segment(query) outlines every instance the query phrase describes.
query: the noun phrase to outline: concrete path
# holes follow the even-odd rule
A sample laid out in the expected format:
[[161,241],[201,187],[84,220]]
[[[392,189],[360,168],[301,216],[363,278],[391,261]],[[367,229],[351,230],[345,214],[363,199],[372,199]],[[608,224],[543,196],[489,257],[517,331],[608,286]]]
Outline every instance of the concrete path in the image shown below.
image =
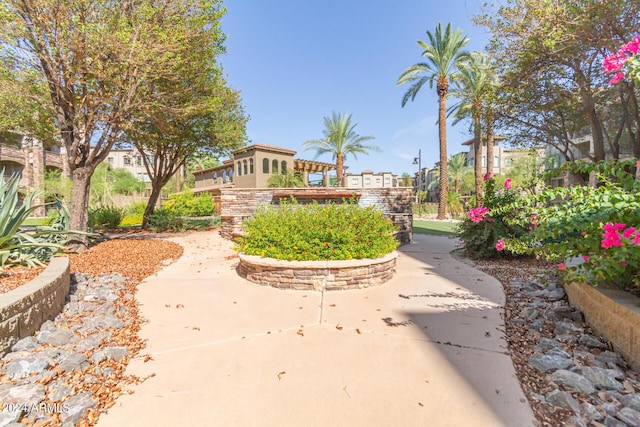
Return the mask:
[[400,247],[396,277],[380,287],[353,291],[286,291],[255,285],[237,276],[231,243],[221,238],[216,232],[186,234],[172,239],[185,247],[184,257],[141,283],[138,295],[142,315],[150,321],[140,331],[154,360],[144,363],[142,356],[131,361],[127,373],[141,376],[156,375],[132,389],[134,394],[121,396],[107,414],[103,414],[97,426],[510,426],[534,426],[534,415],[520,387],[503,336],[504,325],[501,316],[504,297],[500,283],[491,277],[453,259],[449,254],[456,242],[446,237],[416,235],[414,243]]

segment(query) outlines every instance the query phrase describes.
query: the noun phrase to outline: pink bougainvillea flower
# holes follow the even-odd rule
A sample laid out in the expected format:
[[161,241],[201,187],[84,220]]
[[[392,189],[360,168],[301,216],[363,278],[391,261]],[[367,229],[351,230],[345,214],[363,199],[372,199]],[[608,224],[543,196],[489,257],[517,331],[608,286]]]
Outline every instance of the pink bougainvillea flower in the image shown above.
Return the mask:
[[634,227],[630,227],[623,232],[623,237],[627,239],[631,238],[634,234],[636,230],[635,229]]
[[621,265],[619,266],[626,267],[628,266],[628,263],[623,261],[622,260],[619,264]]
[[620,236],[619,232],[625,228],[626,224],[619,223],[611,224],[613,223],[608,223],[603,226],[603,238],[601,242],[601,246],[606,249],[616,246],[618,247],[623,246]]
[[589,256],[587,255],[583,255],[584,262],[585,261],[589,262],[587,261],[589,261]]
[[512,183],[511,185],[512,180],[511,178],[507,178],[505,181],[504,185],[505,189],[511,189],[512,187]]
[[622,80],[625,76],[624,72],[618,72],[610,79],[609,83],[613,85],[616,84]]
[[640,160],[638,160],[636,164],[636,167],[640,167]]
[[485,207],[480,206],[480,207],[468,210],[468,215],[473,223],[478,223],[485,219],[485,215],[488,214],[489,209]]
[[495,247],[497,251],[503,251],[505,248],[505,244],[504,239],[500,238],[497,242]]
[[489,172],[487,172],[484,176],[484,178],[483,176],[484,181],[489,181],[491,178],[492,174]]
[[566,265],[564,263],[560,263],[559,265],[558,263],[558,268],[560,271],[564,271],[566,269]]
[[588,233],[584,231],[580,234],[583,236],[586,236],[587,234]]

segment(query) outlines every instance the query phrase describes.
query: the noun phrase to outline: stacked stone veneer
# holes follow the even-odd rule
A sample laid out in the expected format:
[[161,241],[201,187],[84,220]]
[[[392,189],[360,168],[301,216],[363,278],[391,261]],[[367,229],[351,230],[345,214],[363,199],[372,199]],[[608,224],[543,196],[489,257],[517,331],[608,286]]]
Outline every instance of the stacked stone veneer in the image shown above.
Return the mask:
[[12,345],[20,339],[33,334],[46,320],[53,319],[60,311],[64,304],[70,288],[70,281],[69,262],[68,258],[52,258],[49,265],[38,277],[14,290],[0,295],[0,355],[7,353]]
[[596,330],[610,341],[616,349],[625,356],[627,360],[636,370],[640,370],[640,299],[627,292],[617,289],[596,288],[588,284],[582,283],[569,283],[564,286],[571,305],[582,311],[588,323]]
[[395,237],[402,244],[410,243],[412,239],[412,188],[399,187],[401,188],[349,189],[341,188],[293,188],[283,189],[279,188],[259,189],[221,189],[220,201],[221,205],[221,233],[224,238],[232,239],[241,236],[243,232],[242,222],[252,216],[261,204],[275,204],[274,194],[284,192],[293,196],[297,195],[307,200],[316,198],[319,203],[335,194],[354,193],[359,199],[359,205],[363,207],[370,206],[377,206],[392,220],[397,229]]
[[307,290],[336,290],[357,289],[380,285],[389,280],[395,274],[397,253],[395,251],[377,259],[365,259],[333,261],[286,261],[243,254],[239,255],[240,261],[238,267],[239,274],[248,280],[258,284],[284,289]]

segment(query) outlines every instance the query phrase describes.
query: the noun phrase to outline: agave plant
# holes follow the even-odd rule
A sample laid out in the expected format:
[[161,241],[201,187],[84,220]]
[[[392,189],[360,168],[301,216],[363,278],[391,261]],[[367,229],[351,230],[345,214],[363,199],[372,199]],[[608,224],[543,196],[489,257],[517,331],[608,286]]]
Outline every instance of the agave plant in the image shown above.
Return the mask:
[[4,169],[0,173],[0,273],[5,265],[20,265],[33,266],[42,265],[56,253],[63,249],[69,235],[78,233],[68,230],[68,215],[64,208],[60,209],[61,213],[50,226],[37,227],[33,230],[28,231],[21,228],[28,217],[38,208],[42,206],[33,203],[40,196],[40,192],[32,192],[19,204],[18,178],[15,174],[5,180]]

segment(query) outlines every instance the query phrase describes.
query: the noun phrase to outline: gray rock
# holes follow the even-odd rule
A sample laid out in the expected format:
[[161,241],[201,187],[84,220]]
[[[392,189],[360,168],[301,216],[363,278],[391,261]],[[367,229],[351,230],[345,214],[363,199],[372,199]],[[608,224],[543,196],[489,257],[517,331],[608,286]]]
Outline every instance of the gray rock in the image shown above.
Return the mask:
[[50,320],[46,320],[42,325],[41,324],[40,331],[52,331],[56,329],[58,329],[57,328],[54,322]]
[[567,343],[574,344],[578,342],[578,337],[573,334],[568,333],[564,334],[556,335],[556,339],[557,339],[562,342]]
[[604,420],[604,425],[607,427],[629,427],[627,424],[617,419],[610,416],[607,416]]
[[547,402],[559,407],[563,408],[568,409],[577,414],[580,412],[580,407],[578,402],[568,393],[564,391],[556,390],[550,392],[546,397]]
[[630,426],[635,427],[640,427],[640,412],[639,412],[627,407],[620,409],[616,417],[621,420]]
[[556,301],[560,300],[564,298],[566,294],[562,288],[559,288],[547,291],[545,296],[548,300],[552,301]]
[[545,329],[545,324],[544,320],[540,319],[536,319],[532,321],[530,325],[530,328],[536,331],[541,332]]
[[110,347],[105,349],[96,351],[91,358],[92,363],[98,363],[106,359],[110,358],[119,361],[123,359],[129,355],[127,347]]
[[565,426],[568,427],[588,427],[579,415],[571,415],[567,420]]
[[627,395],[622,398],[621,401],[623,404],[625,406],[640,412],[640,393],[636,393],[628,395]]
[[100,332],[90,335],[82,340],[75,345],[75,350],[79,352],[84,352],[98,348],[104,341],[109,335],[107,332]]
[[573,366],[573,362],[568,358],[551,355],[534,354],[530,357],[528,362],[532,367],[541,372],[547,372],[554,371],[560,369],[566,369]]
[[93,319],[89,322],[97,329],[102,329],[111,328],[118,329],[123,328],[124,324],[121,319],[115,316],[111,315],[103,315],[105,316],[100,316]]
[[604,343],[592,335],[588,334],[585,334],[581,335],[578,341],[581,345],[584,345],[588,347],[595,348],[606,349],[608,346]]
[[74,339],[75,335],[73,332],[67,329],[58,328],[53,330],[41,331],[38,335],[37,341],[41,344],[48,344],[54,346],[61,346],[66,344],[70,342]]
[[550,338],[542,337],[538,340],[538,342],[535,348],[535,351],[545,353],[550,350],[554,348],[560,347],[560,343],[556,340]]
[[11,388],[0,393],[0,401],[4,403],[18,403],[30,406],[34,404],[37,404],[43,400],[45,396],[45,386],[38,384],[26,384],[12,387]]
[[561,358],[571,359],[571,355],[565,351],[558,347],[553,347],[555,348],[550,349],[546,354],[550,356],[563,357]]
[[580,334],[584,333],[584,328],[575,324],[576,323],[565,321],[556,322],[554,334],[558,335],[569,334]]
[[580,373],[592,383],[597,389],[612,390],[623,390],[624,388],[622,384],[614,379],[617,376],[616,371],[594,367],[580,367]]
[[581,414],[588,422],[595,421],[600,421],[604,419],[604,415],[599,412],[595,406],[590,403],[585,402],[580,405]]
[[602,404],[602,407],[606,414],[611,416],[615,416],[616,415],[618,411],[618,407],[611,403],[607,402]]
[[37,341],[35,337],[31,336],[26,337],[21,339],[14,344],[11,348],[12,352],[25,351],[32,351],[38,349],[40,346]]
[[76,370],[81,370],[89,365],[87,358],[84,354],[73,352],[69,352],[66,356],[60,360],[59,369],[63,372],[70,372]]
[[596,359],[605,363],[619,364],[620,363],[620,359],[618,355],[614,352],[608,351],[604,351],[597,355],[596,354]]
[[9,378],[13,380],[23,378],[35,374],[39,374],[46,370],[50,365],[49,361],[43,357],[29,356],[27,357],[13,360],[6,366],[6,373]]
[[595,388],[594,385],[581,375],[564,369],[561,369],[554,372],[551,377],[554,383],[563,385],[567,388],[575,392],[582,393],[590,394],[595,392]]
[[73,395],[74,389],[66,384],[63,380],[58,380],[58,382],[53,385],[49,386],[49,397],[51,401],[56,402],[62,402],[66,401],[69,396]]
[[539,310],[536,309],[531,307],[526,307],[521,311],[520,315],[525,318],[531,320],[536,319],[540,314]]
[[84,392],[70,398],[65,402],[68,406],[68,410],[61,413],[61,421],[64,423],[70,422],[74,424],[80,419],[81,419],[88,410],[95,407],[96,403],[91,396],[91,392]]
[[24,427],[23,424],[17,424],[19,419],[20,419],[22,413],[20,410],[14,411],[2,410],[0,413],[0,427],[9,427],[15,425],[19,425],[20,427]]

